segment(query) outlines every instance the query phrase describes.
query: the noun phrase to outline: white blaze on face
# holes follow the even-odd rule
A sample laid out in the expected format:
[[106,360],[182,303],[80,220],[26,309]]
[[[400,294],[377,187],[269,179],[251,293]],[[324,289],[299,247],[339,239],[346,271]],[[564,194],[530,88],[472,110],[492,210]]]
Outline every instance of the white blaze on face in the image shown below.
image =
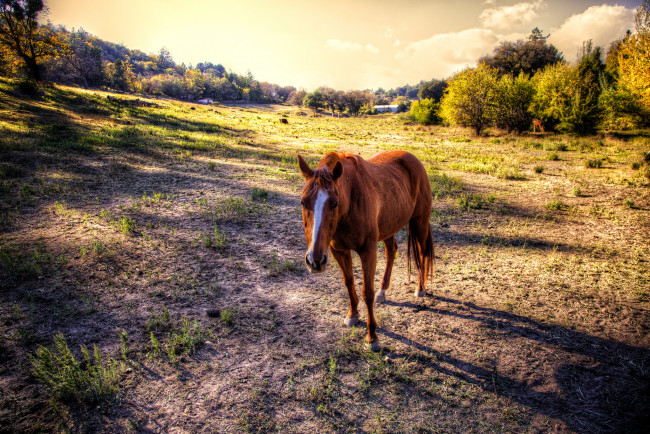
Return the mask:
[[314,263],[313,253],[313,249],[315,245],[322,221],[324,207],[329,197],[327,193],[321,189],[319,189],[316,201],[314,207],[314,217],[313,224],[312,237],[311,242],[309,248],[309,257],[311,262]]

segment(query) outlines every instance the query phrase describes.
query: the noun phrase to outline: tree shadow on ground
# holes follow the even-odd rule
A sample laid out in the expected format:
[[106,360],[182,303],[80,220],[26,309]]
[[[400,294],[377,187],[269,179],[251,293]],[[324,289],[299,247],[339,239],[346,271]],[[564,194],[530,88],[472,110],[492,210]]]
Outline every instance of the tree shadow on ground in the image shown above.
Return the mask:
[[[648,422],[647,406],[650,401],[650,350],[632,346],[561,327],[538,322],[526,317],[445,297],[433,297],[434,301],[447,303],[451,308],[434,307],[411,303],[386,301],[387,305],[409,308],[416,312],[425,311],[443,317],[447,316],[478,323],[484,328],[498,334],[498,339],[521,338],[539,343],[553,350],[559,349],[567,354],[565,363],[559,363],[554,374],[560,389],[557,393],[537,392],[527,382],[516,380],[498,372],[496,368],[490,369],[470,363],[395,332],[382,328],[378,329],[378,333],[432,356],[420,363],[478,386],[487,392],[497,393],[547,416],[563,420],[574,431],[592,430],[623,431],[629,432],[642,431]],[[572,359],[571,355],[585,356],[590,361],[581,364]],[[456,311],[453,306],[463,309]]]

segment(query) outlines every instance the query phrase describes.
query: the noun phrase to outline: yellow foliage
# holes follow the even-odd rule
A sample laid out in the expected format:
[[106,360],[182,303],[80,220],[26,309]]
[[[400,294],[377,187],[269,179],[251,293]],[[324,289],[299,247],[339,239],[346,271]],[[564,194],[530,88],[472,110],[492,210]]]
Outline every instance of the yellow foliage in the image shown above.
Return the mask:
[[650,110],[650,34],[646,33],[642,34],[636,34],[629,37],[623,42],[619,55],[619,84],[632,93],[646,108]]

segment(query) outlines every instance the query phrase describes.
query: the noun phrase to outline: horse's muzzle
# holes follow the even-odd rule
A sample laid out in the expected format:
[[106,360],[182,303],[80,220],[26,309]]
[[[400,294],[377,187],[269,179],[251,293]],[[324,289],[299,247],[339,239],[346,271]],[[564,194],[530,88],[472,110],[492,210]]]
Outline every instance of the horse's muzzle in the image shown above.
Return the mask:
[[325,253],[322,257],[320,261],[315,261],[310,258],[310,253],[307,253],[305,257],[305,262],[308,268],[311,273],[318,273],[323,272],[327,264],[327,256]]

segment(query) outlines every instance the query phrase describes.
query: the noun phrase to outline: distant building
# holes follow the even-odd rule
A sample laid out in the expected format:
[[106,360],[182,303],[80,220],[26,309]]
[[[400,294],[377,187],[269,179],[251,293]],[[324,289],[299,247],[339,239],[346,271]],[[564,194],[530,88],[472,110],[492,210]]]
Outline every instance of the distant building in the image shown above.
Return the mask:
[[374,107],[377,111],[381,113],[390,112],[397,113],[398,109],[398,105],[375,105]]
[[206,99],[200,99],[199,98],[198,103],[203,104],[211,104],[213,103],[213,99],[209,98],[204,98]]

